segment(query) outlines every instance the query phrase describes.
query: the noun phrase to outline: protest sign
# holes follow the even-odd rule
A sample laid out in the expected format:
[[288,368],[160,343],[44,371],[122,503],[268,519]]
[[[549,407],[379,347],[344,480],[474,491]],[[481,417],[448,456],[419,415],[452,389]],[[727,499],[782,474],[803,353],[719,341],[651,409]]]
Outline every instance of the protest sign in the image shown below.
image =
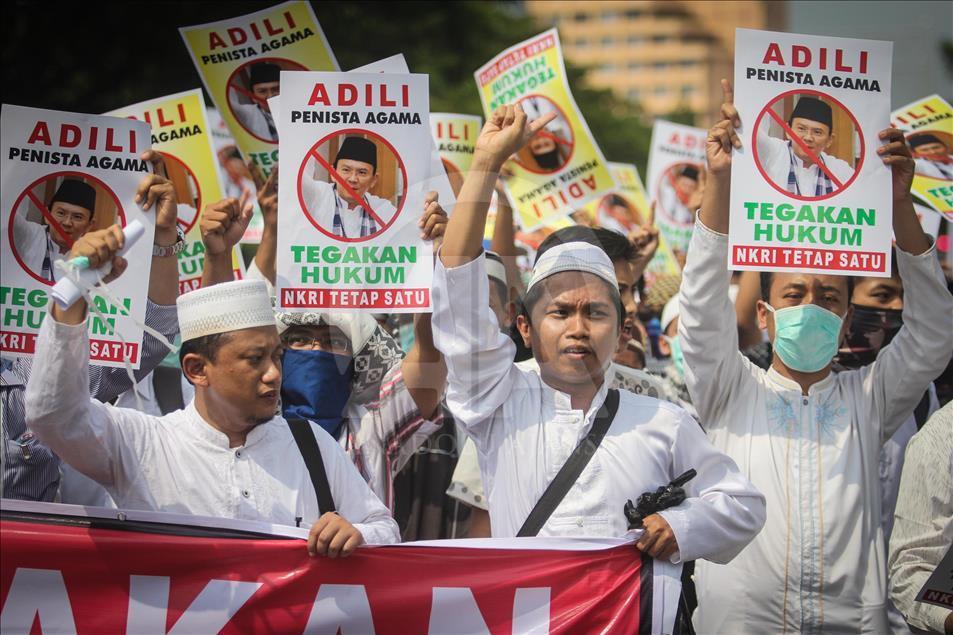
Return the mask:
[[[431,150],[429,175],[423,184],[424,192],[436,192],[438,201],[444,210],[449,214],[455,204],[455,199],[457,191],[452,185],[440,154],[437,149],[435,141],[431,138],[430,142]],[[349,71],[356,73],[377,73],[406,74],[411,72],[402,53],[398,54],[374,62]]]
[[916,600],[922,602],[940,606],[947,609],[953,609],[953,547],[951,547],[917,594]]
[[694,223],[695,209],[690,209],[696,204],[697,194],[702,186],[703,173],[705,168],[705,140],[708,132],[703,129],[656,119],[653,128],[648,165],[648,185],[650,198],[655,204],[655,219],[661,235],[672,249],[683,253],[687,251]]
[[279,71],[292,70],[332,71],[338,69],[338,65],[309,3],[292,1],[239,17],[201,25],[180,28],[180,32],[208,91],[236,141],[241,154],[258,166],[266,178],[278,159],[278,135],[274,119],[268,109],[267,98],[279,93]]
[[257,187],[253,176],[247,166],[237,145],[220,113],[214,108],[206,108],[213,145],[216,154],[224,197],[240,199],[245,190],[251,193],[253,202],[253,215],[240,242],[242,244],[259,244],[264,227],[264,220],[257,202]]
[[466,174],[469,170],[473,159],[477,137],[481,131],[482,121],[480,117],[471,115],[448,113],[431,113],[430,118],[432,135],[444,167],[455,193],[458,194]]
[[[45,522],[5,515],[0,563],[0,622],[4,633],[28,633],[35,626],[44,633],[212,633],[427,634],[466,633],[570,635],[593,632],[624,635],[672,632],[679,594],[679,565],[646,557],[625,540],[539,539],[451,540],[358,548],[349,558],[309,557],[303,539],[231,530],[234,521],[215,519],[216,525],[193,526],[188,517],[177,515],[178,524],[135,521],[143,512],[120,512],[123,522],[92,520],[92,527],[67,522],[74,519],[45,515]],[[298,534],[306,536],[306,529],[286,528]],[[244,526],[270,526],[245,521]],[[152,512],[149,517],[171,516]]]
[[138,369],[143,329],[132,319],[144,320],[155,222],[154,209],[145,214],[134,200],[139,182],[150,167],[139,155],[150,148],[149,124],[124,119],[4,105],[0,117],[2,140],[2,248],[0,281],[0,309],[2,316],[0,351],[6,357],[29,357],[34,353],[38,329],[47,313],[50,287],[65,275],[55,265],[66,259],[73,242],[89,231],[102,229],[116,223],[124,227],[136,219],[146,227],[145,235],[132,246],[125,256],[130,265],[124,274],[108,287],[123,306],[117,306],[100,294],[94,294],[89,323],[91,360],[101,365],[123,366],[124,357]]
[[[617,189],[598,200],[587,204],[584,209],[589,215],[597,226],[626,235],[648,225],[657,225],[655,221],[656,217],[648,201],[642,181],[636,166],[632,164],[609,162],[609,169],[618,185]],[[678,263],[667,241],[660,231],[658,249],[646,268],[647,282],[651,284],[652,279],[659,274],[678,274],[680,270]]]
[[283,73],[280,119],[284,171],[279,183],[279,205],[282,210],[278,239],[278,305],[280,309],[346,309],[417,313],[430,308],[430,288],[433,264],[431,246],[422,240],[417,223],[425,208],[426,185],[431,169],[431,142],[428,120],[429,106],[428,79],[426,75],[369,73]]
[[736,30],[735,101],[742,123],[742,148],[733,152],[728,267],[735,270],[794,271],[847,275],[890,276],[892,211],[891,172],[878,157],[879,132],[889,126],[892,43],[740,29]]
[[536,134],[508,165],[513,175],[505,182],[521,226],[528,232],[545,225],[552,219],[568,216],[575,209],[615,187],[605,159],[595,141],[571,93],[567,80],[559,38],[556,28],[508,48],[474,73],[485,114],[488,119],[501,105],[516,104],[521,105],[531,121],[550,113],[556,113],[556,118]]
[[939,95],[933,95],[914,102],[896,110],[892,115],[892,125],[903,131],[915,158],[916,170],[912,188],[913,193],[948,219],[953,221],[953,107]]
[[[180,294],[200,288],[205,252],[201,239],[199,221],[205,206],[224,198],[217,160],[213,147],[210,127],[201,90],[194,90],[150,100],[118,109],[106,114],[145,121],[152,127],[152,148],[163,155],[165,176],[173,183],[177,199],[179,226],[186,235],[186,248],[178,256]],[[233,269],[237,280],[244,276],[244,263],[237,245],[233,251]]]

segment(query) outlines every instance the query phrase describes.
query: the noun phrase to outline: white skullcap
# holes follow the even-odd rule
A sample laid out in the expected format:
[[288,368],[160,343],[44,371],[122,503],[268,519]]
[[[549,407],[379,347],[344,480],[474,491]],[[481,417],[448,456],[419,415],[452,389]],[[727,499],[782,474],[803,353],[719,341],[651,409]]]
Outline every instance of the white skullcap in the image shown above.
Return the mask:
[[660,325],[663,332],[664,332],[672,321],[679,317],[680,309],[678,298],[678,292],[665,304],[661,316]]
[[204,336],[251,328],[275,325],[273,310],[267,284],[260,280],[238,280],[206,287],[178,296],[176,303],[181,338],[183,342]]
[[535,263],[527,289],[527,293],[537,284],[546,278],[558,273],[569,271],[575,271],[593,274],[609,283],[613,289],[617,289],[618,284],[612,263],[604,251],[600,248],[588,243],[576,241],[564,243],[553,247],[544,252]]
[[486,270],[489,277],[499,281],[505,286],[507,286],[506,274],[504,265],[500,256],[494,252],[486,250],[485,255]]

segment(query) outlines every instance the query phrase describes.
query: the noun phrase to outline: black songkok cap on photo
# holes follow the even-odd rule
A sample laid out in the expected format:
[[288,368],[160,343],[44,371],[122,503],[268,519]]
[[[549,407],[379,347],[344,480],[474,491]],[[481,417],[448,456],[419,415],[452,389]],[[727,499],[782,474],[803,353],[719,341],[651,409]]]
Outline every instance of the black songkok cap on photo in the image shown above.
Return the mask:
[[914,148],[926,144],[935,143],[945,145],[939,138],[931,134],[919,134],[910,137],[908,141],[911,148]]
[[335,166],[339,160],[345,159],[363,162],[371,165],[376,173],[377,169],[377,149],[375,144],[366,138],[353,136],[345,138],[341,145],[334,162]]
[[59,202],[67,203],[79,206],[88,210],[91,215],[95,212],[96,192],[94,188],[84,182],[73,179],[68,180],[63,180],[51,200],[49,206],[52,207],[54,203]]
[[832,129],[832,110],[830,105],[816,98],[804,96],[799,99],[792,112],[790,119],[799,118],[810,120],[827,125],[829,129]]
[[263,62],[255,64],[250,67],[249,84],[253,88],[256,84],[274,82],[278,82],[280,77],[280,68],[277,64]]
[[698,181],[699,177],[699,172],[697,167],[690,165],[686,165],[681,171],[680,176],[686,177],[696,181]]

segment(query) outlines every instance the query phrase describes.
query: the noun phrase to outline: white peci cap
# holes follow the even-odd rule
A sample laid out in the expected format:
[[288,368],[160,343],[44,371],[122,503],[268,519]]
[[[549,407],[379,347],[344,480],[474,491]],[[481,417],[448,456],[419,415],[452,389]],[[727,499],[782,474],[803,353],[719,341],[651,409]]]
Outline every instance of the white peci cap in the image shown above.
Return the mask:
[[505,286],[507,286],[507,282],[505,268],[502,260],[500,256],[494,252],[490,251],[485,251],[485,256],[486,270],[489,277],[499,281]]
[[680,310],[679,299],[679,295],[677,292],[665,305],[662,312],[660,320],[660,324],[663,334],[672,321],[679,317]]
[[593,274],[603,279],[610,284],[613,289],[617,288],[618,284],[613,265],[606,253],[600,248],[588,243],[576,241],[564,243],[553,247],[544,252],[535,263],[529,283],[527,287],[527,292],[542,280],[558,273],[569,271],[576,271]]
[[275,326],[275,320],[267,285],[263,280],[239,280],[215,285],[199,289],[177,297],[177,312],[182,342],[205,336],[250,328],[265,326]]

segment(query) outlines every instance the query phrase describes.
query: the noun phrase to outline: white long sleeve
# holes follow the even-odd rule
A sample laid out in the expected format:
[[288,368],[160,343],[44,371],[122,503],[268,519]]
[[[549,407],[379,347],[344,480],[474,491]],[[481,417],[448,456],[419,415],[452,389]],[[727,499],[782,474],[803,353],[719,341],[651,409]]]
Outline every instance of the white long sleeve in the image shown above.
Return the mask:
[[[308,526],[322,515],[310,476],[285,420],[279,416],[250,430],[242,447],[231,448],[227,436],[211,427],[192,405],[160,418],[90,400],[87,389],[89,336],[85,324],[69,326],[48,318],[40,329],[31,377],[26,390],[27,423],[40,440],[76,469],[104,486],[120,508],[172,512]],[[359,529],[369,545],[399,542],[398,528],[384,504],[375,496],[339,445],[318,426],[313,424],[338,512]]]

